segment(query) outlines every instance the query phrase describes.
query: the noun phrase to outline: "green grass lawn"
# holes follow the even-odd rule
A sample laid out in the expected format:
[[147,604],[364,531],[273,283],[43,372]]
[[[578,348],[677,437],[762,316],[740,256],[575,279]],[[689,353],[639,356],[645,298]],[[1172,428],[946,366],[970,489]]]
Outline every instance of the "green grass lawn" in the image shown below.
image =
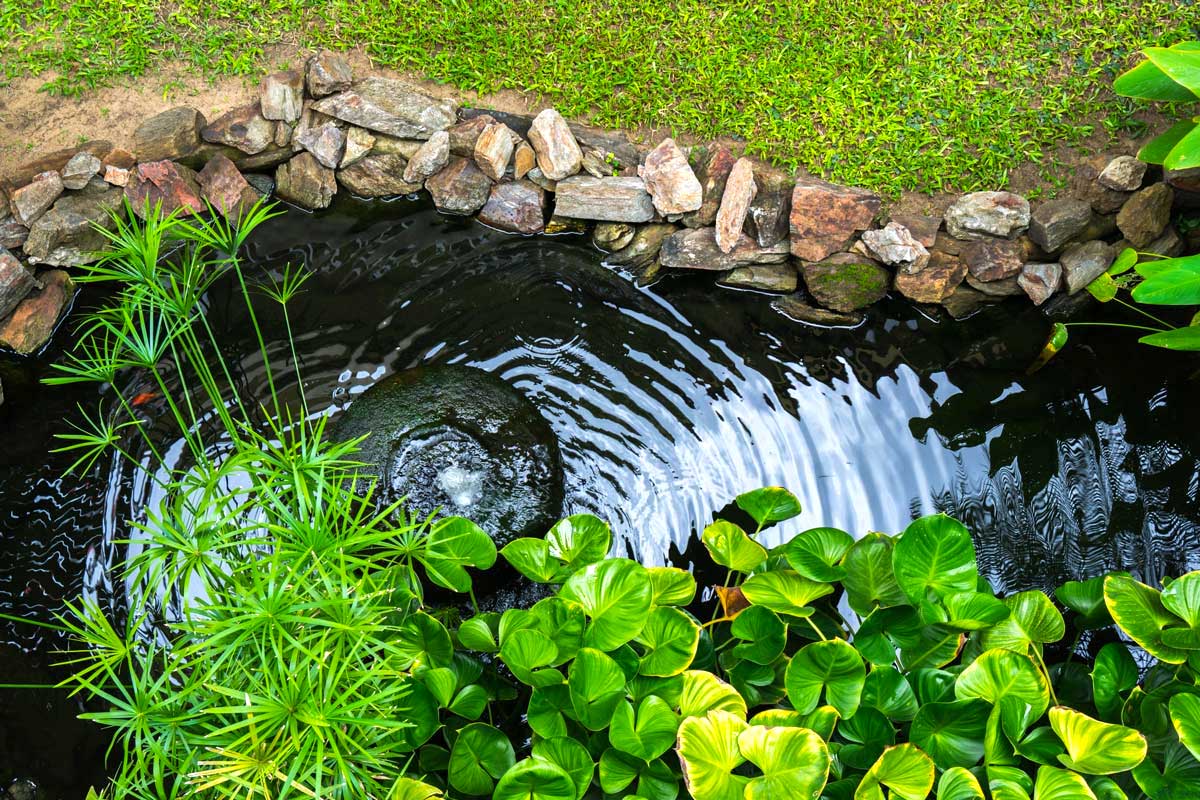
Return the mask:
[[262,47],[284,40],[312,46],[363,47],[382,66],[415,71],[462,88],[485,92],[508,88],[530,90],[569,116],[590,116],[596,124],[665,127],[700,136],[724,134],[745,138],[756,152],[837,180],[885,191],[995,188],[1020,163],[1042,160],[1045,149],[1130,125],[1130,105],[1111,96],[1106,87],[1142,46],[1195,37],[1200,29],[1200,6],[1193,1],[1019,0],[557,0],[1,0],[0,66],[8,75],[51,74],[50,91],[75,92],[144,71],[158,59],[177,58],[220,73],[252,73],[262,68]]

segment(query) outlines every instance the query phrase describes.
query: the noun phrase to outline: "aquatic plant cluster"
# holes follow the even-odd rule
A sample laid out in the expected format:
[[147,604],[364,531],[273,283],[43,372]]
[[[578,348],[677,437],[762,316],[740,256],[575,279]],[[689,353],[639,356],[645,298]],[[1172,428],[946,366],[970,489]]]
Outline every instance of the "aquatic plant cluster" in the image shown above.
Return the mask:
[[[1035,589],[999,599],[980,576],[970,533],[949,516],[922,517],[896,536],[821,528],[802,531],[771,551],[757,541],[763,531],[799,515],[799,501],[780,487],[751,491],[736,498],[746,526],[721,518],[703,530],[702,543],[726,580],[702,592],[693,573],[609,557],[613,538],[607,524],[590,515],[568,516],[541,538],[518,538],[499,551],[486,533],[463,517],[413,519],[399,503],[381,505],[353,459],[357,442],[334,442],[300,397],[291,407],[270,383],[260,408],[225,366],[201,301],[206,289],[222,278],[238,285],[269,366],[271,357],[253,313],[257,303],[287,305],[303,287],[304,272],[290,269],[254,282],[237,257],[246,236],[272,212],[258,204],[237,224],[148,213],[109,232],[113,248],[85,277],[114,290],[81,324],[76,352],[59,366],[58,380],[111,384],[113,402],[64,439],[81,469],[114,454],[143,464],[163,498],[137,522],[121,572],[128,605],[116,618],[93,599],[73,602],[60,622],[74,643],[64,659],[74,672],[65,685],[87,701],[86,717],[112,729],[118,770],[108,791],[117,798],[384,798],[491,797],[497,800],[575,800],[600,796],[710,800],[786,798],[1171,798],[1200,794],[1200,572],[1186,575],[1158,590],[1121,573],[1063,585],[1052,598]],[[167,468],[136,402],[115,390],[127,370],[147,370],[160,385],[191,457],[185,467]],[[472,570],[502,569],[499,558],[545,592],[531,607],[479,612]],[[168,374],[185,388],[167,393]]]

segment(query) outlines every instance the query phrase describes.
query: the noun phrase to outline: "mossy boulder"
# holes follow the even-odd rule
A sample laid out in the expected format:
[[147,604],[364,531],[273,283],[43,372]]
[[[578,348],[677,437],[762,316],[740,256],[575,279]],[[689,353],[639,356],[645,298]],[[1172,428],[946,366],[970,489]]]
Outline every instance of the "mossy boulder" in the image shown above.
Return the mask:
[[563,495],[561,458],[557,441],[548,423],[529,400],[494,374],[463,366],[431,366],[412,369],[387,377],[356,398],[334,427],[334,437],[343,440],[366,436],[357,458],[366,464],[365,475],[379,478],[378,501],[389,502],[404,497],[409,511],[427,515],[439,509],[443,515],[464,515],[491,535],[498,547],[519,536],[542,536],[561,515]]
[[868,307],[885,296],[891,286],[891,273],[879,263],[869,258],[851,253],[838,253],[818,262],[799,261],[800,271],[809,294],[822,306],[840,312],[851,312]]

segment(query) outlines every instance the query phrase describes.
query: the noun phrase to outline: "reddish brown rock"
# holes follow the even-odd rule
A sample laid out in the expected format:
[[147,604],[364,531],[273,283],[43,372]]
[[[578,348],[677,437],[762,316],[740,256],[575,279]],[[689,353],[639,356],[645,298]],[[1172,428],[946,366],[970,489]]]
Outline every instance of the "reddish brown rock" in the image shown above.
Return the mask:
[[277,167],[275,178],[277,195],[282,199],[296,204],[307,209],[319,209],[328,207],[337,191],[337,182],[334,170],[320,164],[311,153],[303,152]]
[[446,167],[426,180],[425,187],[431,194],[436,207],[441,211],[454,214],[468,215],[477,212],[488,201],[492,186],[490,179],[477,167],[473,160],[455,157],[451,159]]
[[451,127],[446,131],[449,143],[450,154],[473,159],[475,147],[479,137],[488,126],[497,122],[495,118],[487,114],[482,114],[459,122]]
[[531,145],[527,142],[523,140],[516,145],[513,156],[514,177],[518,179],[524,178],[530,171],[536,167],[536,155]]
[[759,190],[755,181],[753,166],[749,159],[741,158],[734,165],[728,177],[716,220],[716,241],[721,252],[730,253],[741,237],[749,207]]
[[148,209],[161,205],[161,210],[164,215],[175,212],[185,216],[205,211],[195,171],[171,161],[163,160],[149,163],[140,163],[130,174],[125,190],[125,194],[136,215],[144,217]]
[[476,164],[491,180],[498,181],[504,176],[513,153],[516,137],[506,125],[497,122],[489,125],[481,132],[476,142],[473,155]]
[[[180,106],[160,113],[145,120],[139,125],[134,134],[134,152],[138,160],[145,162],[186,158],[196,152],[201,143],[201,130],[207,125],[204,117],[197,109],[187,106]],[[116,164],[131,169],[131,164]]]
[[229,158],[219,155],[210,160],[198,174],[203,197],[226,218],[237,219],[259,199],[259,194],[246,180]]
[[933,251],[928,265],[919,272],[910,274],[898,273],[895,278],[895,288],[908,298],[921,303],[939,303],[948,298],[963,281],[967,272],[967,266],[959,258],[937,251]]
[[1020,240],[996,239],[992,238],[970,242],[964,245],[961,251],[961,258],[969,273],[977,280],[986,282],[1002,280],[1015,276],[1020,272],[1026,261],[1026,248]]
[[696,148],[693,152],[696,178],[700,183],[702,191],[702,202],[700,208],[683,216],[682,221],[686,227],[703,227],[715,224],[717,215],[729,175],[736,160],[729,147],[723,144],[715,142],[702,150],[702,157],[696,158]]
[[250,155],[260,154],[274,143],[275,123],[262,116],[259,103],[253,102],[232,110],[212,122],[201,131],[202,138],[208,142],[230,146]]
[[1057,263],[1027,263],[1023,268],[1021,273],[1017,278],[1018,285],[1025,292],[1035,305],[1039,306],[1046,302],[1062,286],[1062,272],[1061,265]]
[[582,150],[567,124],[560,114],[554,109],[546,109],[539,113],[531,124],[528,136],[537,157],[538,166],[549,180],[560,181],[578,172],[582,164]]
[[516,181],[497,184],[491,187],[489,198],[478,214],[479,222],[504,231],[526,234],[537,234],[545,228],[545,194],[541,188],[527,181]]
[[65,270],[49,270],[37,276],[43,287],[28,294],[0,324],[0,347],[5,347],[23,355],[30,355],[40,350],[50,339],[58,323],[74,296],[74,284]]
[[34,289],[39,288],[39,284],[32,273],[14,256],[4,247],[0,245],[0,319],[8,316],[19,303]]
[[13,191],[10,196],[12,212],[17,221],[28,227],[50,208],[65,189],[58,171],[48,171],[36,175],[31,182]]
[[109,165],[104,168],[104,180],[110,184],[119,187],[124,187],[128,184],[129,176],[129,169],[121,168],[113,165]]
[[638,168],[638,173],[642,178],[658,212],[664,215],[673,215],[700,210],[703,200],[703,190],[686,157],[672,138],[666,138],[646,155],[644,163]]
[[802,260],[817,262],[844,248],[856,232],[869,228],[881,207],[881,200],[877,195],[858,188],[840,186],[812,178],[805,178],[797,181],[793,190],[789,224],[791,236],[791,252]]

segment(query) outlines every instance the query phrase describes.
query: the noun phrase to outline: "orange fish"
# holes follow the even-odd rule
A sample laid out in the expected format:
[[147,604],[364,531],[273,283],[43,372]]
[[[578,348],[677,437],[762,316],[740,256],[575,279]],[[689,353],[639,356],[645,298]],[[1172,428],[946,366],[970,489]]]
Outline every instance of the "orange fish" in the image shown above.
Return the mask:
[[131,405],[136,407],[143,405],[159,396],[156,392],[142,392],[135,396],[131,401]]

